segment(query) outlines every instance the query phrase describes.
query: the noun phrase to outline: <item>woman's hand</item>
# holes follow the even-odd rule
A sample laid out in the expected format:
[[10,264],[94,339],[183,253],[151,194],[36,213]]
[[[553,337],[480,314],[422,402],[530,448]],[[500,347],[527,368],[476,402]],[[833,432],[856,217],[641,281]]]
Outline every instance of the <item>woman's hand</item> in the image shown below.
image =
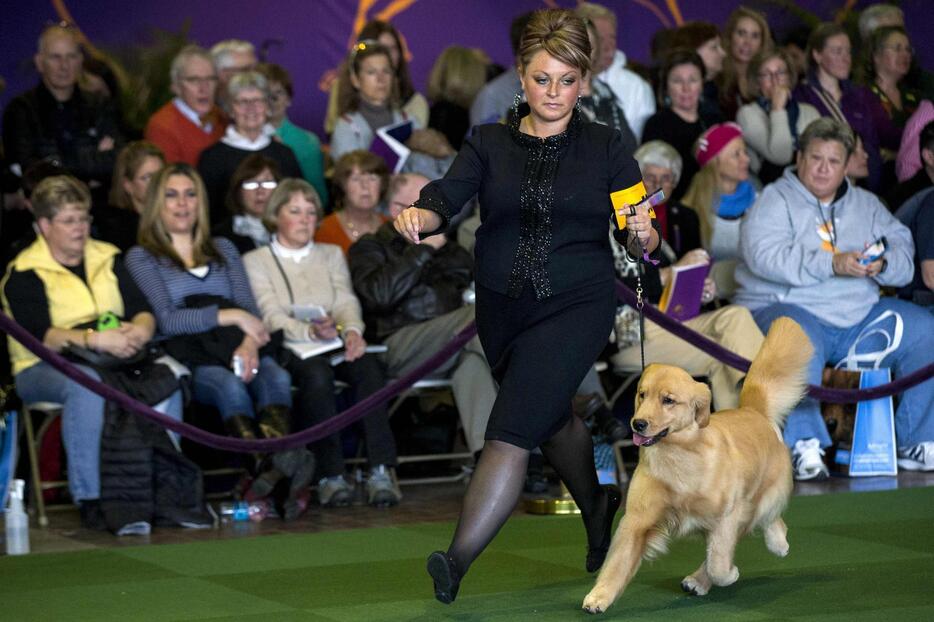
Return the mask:
[[402,211],[392,223],[399,234],[409,242],[416,244],[420,243],[420,235],[422,231],[433,231],[439,228],[442,223],[441,216],[435,212],[426,209],[414,207],[409,207]]
[[790,97],[790,91],[787,86],[779,85],[775,85],[771,95],[771,110],[784,110]]
[[436,158],[443,158],[456,154],[455,150],[453,149],[445,136],[437,130],[429,128],[414,130],[406,144],[411,150],[425,153]]
[[269,340],[269,334],[262,320],[251,314],[240,309],[223,309],[218,312],[218,324],[222,326],[229,326],[234,325],[240,328],[246,335],[250,337],[260,346],[265,345]]
[[715,281],[709,276],[704,279],[704,285],[701,298],[702,303],[706,304],[712,302],[715,298],[717,294],[717,287]]
[[675,265],[680,266],[686,266],[700,264],[705,264],[710,262],[710,257],[706,250],[702,248],[698,248],[687,252],[677,261]]
[[142,349],[149,341],[152,337],[152,332],[146,328],[137,324],[130,322],[124,322],[117,330],[125,335],[129,342],[138,349]]
[[618,213],[626,217],[626,226],[630,236],[638,239],[640,245],[644,250],[648,247],[651,236],[652,229],[651,218],[649,215],[649,206],[642,204],[635,206],[635,214],[631,215],[632,206],[625,203]]
[[338,337],[338,331],[334,319],[329,316],[312,320],[309,324],[308,333],[311,339],[324,340],[330,340]]
[[[242,372],[239,377],[247,384],[251,382],[258,373],[260,365],[258,347],[255,341],[250,337],[245,337],[238,348],[233,353],[233,358],[240,357],[242,365]],[[233,369],[233,361],[231,361],[231,366]]]
[[344,337],[345,359],[346,362],[351,362],[361,357],[365,354],[366,342],[360,334],[355,331],[348,331]]
[[141,346],[135,345],[126,332],[119,329],[110,329],[112,330],[98,331],[90,334],[88,338],[88,345],[95,350],[111,354],[119,358],[128,358],[136,354],[140,350]]

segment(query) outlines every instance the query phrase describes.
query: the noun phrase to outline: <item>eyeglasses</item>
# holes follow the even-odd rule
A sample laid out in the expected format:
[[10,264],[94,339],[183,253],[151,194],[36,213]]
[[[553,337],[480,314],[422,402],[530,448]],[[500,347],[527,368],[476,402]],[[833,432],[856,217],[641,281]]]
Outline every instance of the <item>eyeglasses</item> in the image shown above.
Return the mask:
[[885,45],[879,46],[883,49],[891,50],[897,54],[904,52],[906,52],[910,55],[914,55],[914,48],[910,45],[906,45],[898,44],[896,45]]
[[181,81],[190,86],[200,86],[204,85],[211,86],[216,85],[219,79],[215,76],[209,76],[205,77],[199,76],[187,76],[181,78]]
[[236,99],[232,101],[233,105],[241,108],[258,107],[263,106],[267,104],[267,98],[251,98],[249,99]]
[[759,72],[756,77],[760,80],[772,79],[774,81],[779,81],[785,79],[788,75],[788,71],[784,69],[780,70],[774,71],[773,72],[765,71]]
[[360,185],[376,183],[380,181],[380,175],[373,173],[361,173],[359,174],[352,175],[347,178],[348,182]]
[[647,175],[643,174],[643,179],[649,187],[656,188],[665,185],[674,183],[674,176],[671,174],[663,174],[658,176],[652,175]]
[[74,227],[75,225],[88,226],[93,222],[93,217],[89,214],[84,216],[71,216],[63,218],[51,218],[51,222],[67,227]]
[[241,188],[252,191],[261,188],[268,190],[273,190],[278,186],[278,182],[273,180],[271,181],[264,181],[260,182],[254,181],[246,181],[241,184]]

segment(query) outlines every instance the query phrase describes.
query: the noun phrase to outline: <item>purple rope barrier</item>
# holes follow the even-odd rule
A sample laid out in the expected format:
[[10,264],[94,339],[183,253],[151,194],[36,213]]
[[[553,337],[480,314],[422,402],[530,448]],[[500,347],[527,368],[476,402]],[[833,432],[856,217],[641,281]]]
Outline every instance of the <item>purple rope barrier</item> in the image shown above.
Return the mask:
[[[929,379],[934,375],[934,362],[928,365],[887,384],[864,389],[834,389],[809,384],[808,395],[823,402],[838,403],[851,403],[876,399],[900,393]],[[671,333],[720,361],[742,371],[749,371],[750,361],[724,348],[715,342],[691,329],[650,304],[645,304],[644,309],[645,316]],[[617,280],[617,295],[628,305],[636,309],[636,294],[622,282]]]
[[249,440],[217,435],[197,427],[171,418],[113,388],[87,375],[62,356],[48,348],[4,313],[0,313],[0,330],[6,333],[70,379],[124,408],[154,421],[160,425],[198,443],[218,449],[237,452],[278,451],[294,448],[329,436],[363,417],[373,408],[406,390],[423,377],[433,371],[461,349],[476,333],[476,327],[472,322],[435,354],[401,378],[377,391],[348,409],[326,421],[297,433],[274,439]]

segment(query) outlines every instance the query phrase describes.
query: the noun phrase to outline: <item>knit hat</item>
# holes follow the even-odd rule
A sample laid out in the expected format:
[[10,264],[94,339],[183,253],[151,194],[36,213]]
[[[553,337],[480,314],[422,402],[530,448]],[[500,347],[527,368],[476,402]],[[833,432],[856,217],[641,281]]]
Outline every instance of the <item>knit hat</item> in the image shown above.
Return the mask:
[[714,125],[705,131],[698,139],[695,145],[694,156],[701,168],[718,155],[721,150],[732,140],[743,135],[741,127],[737,124],[733,122],[728,122]]

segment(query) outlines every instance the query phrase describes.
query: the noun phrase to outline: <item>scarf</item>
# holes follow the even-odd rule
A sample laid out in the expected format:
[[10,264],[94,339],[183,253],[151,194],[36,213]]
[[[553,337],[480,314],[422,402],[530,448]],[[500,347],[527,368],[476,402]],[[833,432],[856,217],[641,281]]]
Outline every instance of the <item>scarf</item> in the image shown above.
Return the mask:
[[733,220],[741,217],[752,204],[755,199],[755,190],[750,182],[747,180],[739,183],[734,193],[727,195],[721,195],[717,211],[717,215],[728,220]]
[[[798,144],[798,131],[797,124],[799,117],[800,109],[797,101],[790,96],[787,101],[785,110],[788,116],[788,123],[793,145],[793,150],[797,152]],[[771,100],[761,96],[757,98],[757,102],[768,115],[771,111]]]

